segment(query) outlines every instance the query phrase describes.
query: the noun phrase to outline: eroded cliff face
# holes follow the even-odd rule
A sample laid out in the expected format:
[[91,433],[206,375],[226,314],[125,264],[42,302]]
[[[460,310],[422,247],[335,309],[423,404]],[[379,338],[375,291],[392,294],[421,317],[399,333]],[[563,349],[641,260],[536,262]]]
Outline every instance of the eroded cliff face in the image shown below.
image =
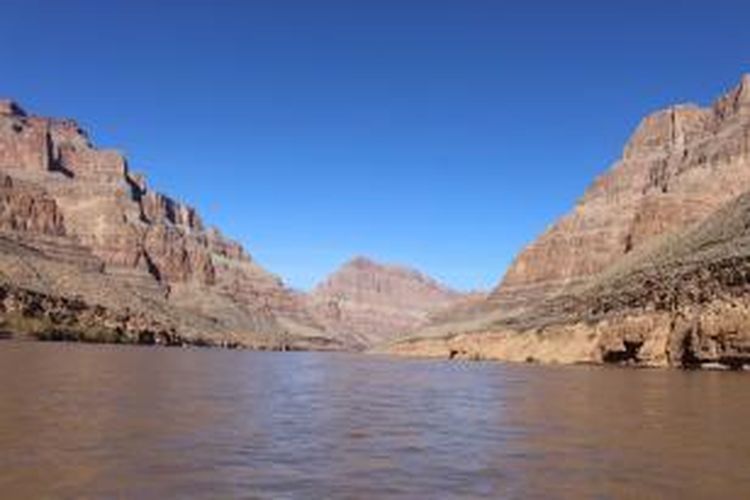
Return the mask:
[[65,232],[62,214],[54,199],[48,196],[44,190],[30,186],[16,186],[17,182],[7,175],[0,175],[0,230],[34,233],[63,236]]
[[518,255],[499,286],[491,295],[491,301],[508,310],[525,307],[590,278],[657,235],[679,230],[703,219],[720,206],[750,188],[750,76],[744,76],[739,86],[707,109],[691,105],[677,106],[654,113],[643,120],[626,146],[621,160],[591,185],[573,211],[562,218]]
[[[228,339],[254,345],[266,344],[293,347],[295,342],[336,346],[336,342],[326,337],[305,308],[304,301],[277,278],[256,265],[240,245],[224,237],[217,229],[206,228],[194,208],[150,189],[143,175],[131,172],[124,157],[116,151],[96,149],[85,132],[73,121],[27,115],[18,104],[5,100],[0,101],[0,249],[5,251],[4,278],[23,281],[20,269],[34,269],[38,279],[24,283],[54,298],[81,294],[87,303],[105,305],[114,310],[126,304],[144,315],[150,314],[170,328],[181,328],[185,334]],[[20,268],[10,263],[14,260],[25,263]],[[84,270],[85,277],[76,277],[77,272]],[[59,261],[69,267],[54,265]]]
[[651,115],[642,122],[626,147],[622,159],[591,186],[575,208],[519,254],[503,280],[487,301],[446,317],[387,349],[394,353],[452,358],[571,363],[614,363],[641,366],[719,366],[736,368],[750,365],[750,250],[748,230],[750,221],[750,177],[750,77],[745,76],[740,85],[710,107],[678,106]]
[[69,233],[89,248],[109,266],[141,269],[166,282],[178,282],[194,279],[207,283],[214,281],[214,272],[210,257],[210,250],[202,235],[202,223],[192,208],[149,190],[142,176],[133,175],[129,172],[125,158],[116,151],[95,149],[85,133],[74,121],[27,116],[18,105],[11,103],[0,107],[5,113],[0,115],[0,170],[26,184],[45,189],[64,215]]
[[462,295],[441,285],[423,274],[403,267],[380,264],[359,256],[347,263],[313,290],[308,300],[311,310],[320,323],[324,325],[329,332],[347,340],[356,347],[367,347],[404,336],[426,323],[430,315],[461,300]]
[[742,368],[750,365],[750,191],[732,201],[700,224],[682,233],[661,238],[585,285],[539,303],[525,313],[488,324],[474,331],[426,339],[414,338],[391,347],[394,353],[464,359],[493,359],[523,362],[572,363],[610,363],[637,366],[707,367]]

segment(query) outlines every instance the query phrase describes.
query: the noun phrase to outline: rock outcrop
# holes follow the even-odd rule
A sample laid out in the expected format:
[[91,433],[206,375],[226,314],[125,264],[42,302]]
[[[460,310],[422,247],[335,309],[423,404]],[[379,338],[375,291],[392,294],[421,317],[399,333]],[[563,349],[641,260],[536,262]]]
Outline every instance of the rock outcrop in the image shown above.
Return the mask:
[[656,239],[584,285],[543,301],[522,314],[486,325],[476,331],[426,339],[414,338],[391,347],[398,353],[468,359],[494,359],[535,362],[584,363],[613,363],[637,366],[713,367],[742,368],[750,365],[750,190],[720,209],[703,222],[679,234],[667,235]]
[[427,323],[431,314],[460,301],[463,296],[417,271],[398,266],[380,264],[359,256],[348,262],[314,289],[309,297],[308,302],[315,317],[329,332],[356,347],[368,347],[404,336]]
[[16,287],[4,282],[0,287],[0,338],[12,337],[20,332],[39,340],[141,344],[184,345],[197,344],[202,345],[211,343],[199,337],[188,339],[177,334],[174,328],[168,327],[150,318],[147,314],[132,312],[126,308],[116,312],[99,305],[91,305],[76,297],[59,297]]
[[247,345],[287,348],[302,346],[341,347],[335,340],[327,337],[305,308],[304,301],[275,276],[260,268],[240,245],[224,237],[217,229],[207,228],[194,208],[151,189],[142,175],[131,172],[125,158],[117,151],[94,148],[87,133],[72,120],[31,116],[13,101],[1,100],[0,105],[0,264],[5,283],[61,300],[76,296],[90,307],[102,306],[115,313],[124,307],[176,331],[180,338],[198,337]]
[[643,120],[626,146],[621,160],[592,184],[572,212],[562,218],[519,254],[490,298],[493,303],[508,310],[524,307],[590,278],[657,235],[679,230],[704,219],[709,214],[750,187],[750,76],[744,76],[739,86],[717,101],[711,108],[683,105],[656,112]]
[[30,186],[23,186],[19,188],[11,177],[7,175],[0,175],[0,230],[7,231],[14,231],[62,236],[65,232],[62,214],[55,201],[41,189]]
[[481,303],[446,317],[391,349],[396,352],[439,356],[556,362],[619,362],[644,365],[694,366],[716,363],[734,367],[749,363],[750,320],[745,267],[750,254],[745,245],[746,229],[750,224],[748,195],[738,196],[750,189],[750,76],[743,77],[740,85],[706,109],[687,104],[654,113],[643,120],[626,146],[621,160],[594,182],[572,212],[561,219],[518,255],[499,286]]

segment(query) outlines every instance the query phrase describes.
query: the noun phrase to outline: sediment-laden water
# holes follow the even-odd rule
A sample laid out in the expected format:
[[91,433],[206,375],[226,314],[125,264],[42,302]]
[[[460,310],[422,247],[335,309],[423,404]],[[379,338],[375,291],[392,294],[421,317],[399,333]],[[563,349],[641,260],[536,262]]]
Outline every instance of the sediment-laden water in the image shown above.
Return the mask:
[[312,353],[284,353],[33,343],[0,341],[0,491],[5,498],[62,497],[360,498],[587,497],[706,497],[746,495],[750,487],[750,378],[747,374],[413,361],[355,355]]

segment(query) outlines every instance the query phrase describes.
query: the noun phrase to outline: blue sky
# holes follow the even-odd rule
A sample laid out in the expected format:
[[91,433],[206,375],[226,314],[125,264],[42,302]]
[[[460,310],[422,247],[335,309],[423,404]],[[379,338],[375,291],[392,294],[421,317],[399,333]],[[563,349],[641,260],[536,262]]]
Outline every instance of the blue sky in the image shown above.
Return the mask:
[[147,172],[151,185],[198,207],[205,219],[244,244],[259,262],[297,288],[307,288],[355,254],[414,266],[461,290],[495,286],[513,256],[575,202],[588,184],[617,158],[628,136],[643,114],[671,103],[689,101],[705,103],[737,82],[742,72],[750,71],[750,1],[604,1],[330,1],[326,0],[212,1],[110,1],[4,0],[2,7],[0,95],[16,98],[34,113],[78,118],[100,145],[120,148],[128,155],[132,169]]

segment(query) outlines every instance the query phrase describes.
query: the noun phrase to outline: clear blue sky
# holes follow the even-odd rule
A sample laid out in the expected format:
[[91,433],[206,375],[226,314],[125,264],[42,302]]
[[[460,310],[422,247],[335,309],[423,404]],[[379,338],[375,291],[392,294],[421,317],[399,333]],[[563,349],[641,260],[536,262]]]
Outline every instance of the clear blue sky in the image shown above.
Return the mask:
[[296,287],[307,288],[354,254],[412,265],[460,289],[494,286],[517,251],[572,205],[587,185],[618,156],[629,133],[646,112],[680,100],[704,103],[735,83],[750,66],[750,1],[495,1],[279,0],[257,1],[64,1],[4,0],[2,6],[0,94],[16,98],[34,113],[75,117],[91,131],[97,144],[124,149],[134,170],[146,171],[153,186],[198,207],[206,220],[245,244],[258,261]]

